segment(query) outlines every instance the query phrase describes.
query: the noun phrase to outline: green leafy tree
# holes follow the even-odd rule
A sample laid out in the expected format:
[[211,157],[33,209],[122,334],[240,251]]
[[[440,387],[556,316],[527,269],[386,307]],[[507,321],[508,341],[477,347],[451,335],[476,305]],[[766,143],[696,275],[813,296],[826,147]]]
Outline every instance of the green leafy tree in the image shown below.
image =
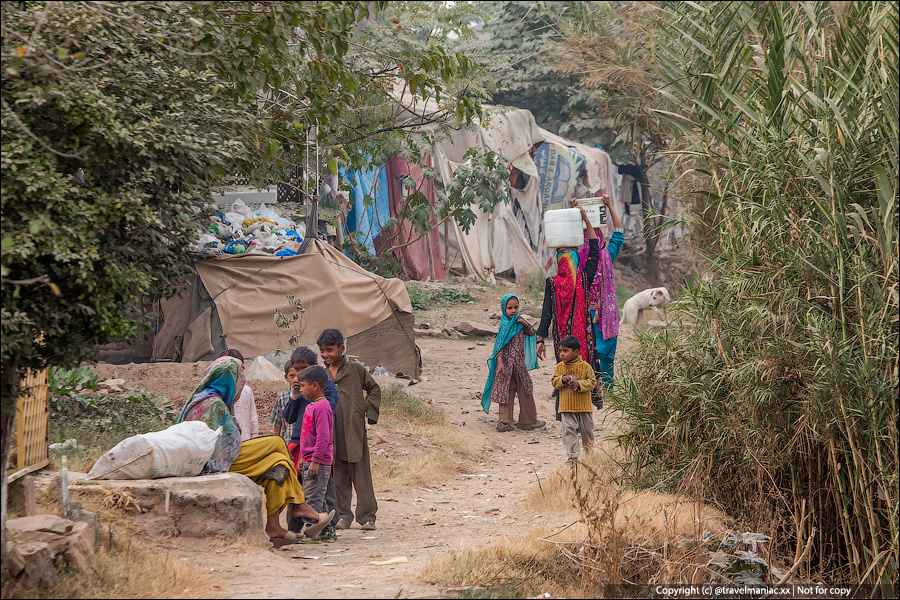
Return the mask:
[[665,180],[661,205],[657,211],[652,206],[650,193],[649,170],[667,157],[667,152],[676,145],[681,131],[660,112],[678,112],[678,104],[668,96],[657,92],[664,84],[656,69],[658,51],[656,39],[665,25],[655,20],[656,8],[648,3],[575,2],[571,12],[580,16],[558,21],[559,35],[553,42],[553,51],[560,69],[577,78],[579,88],[596,92],[590,98],[590,110],[597,115],[603,115],[614,137],[611,150],[622,159],[641,165],[642,215],[644,238],[644,265],[651,280],[659,281],[657,246],[664,227],[670,192],[669,180],[677,179],[674,172],[680,165],[668,156],[670,168]]
[[[321,139],[349,166],[356,169],[382,165],[397,155],[412,164],[426,165],[426,155],[432,154],[432,144],[475,119],[486,122],[490,116],[482,109],[491,73],[482,66],[489,56],[486,47],[476,37],[471,25],[484,14],[476,5],[468,3],[417,2],[392,2],[365,22],[354,37],[345,62],[366,76],[356,95],[355,103],[336,127],[323,128]],[[466,231],[475,220],[472,207],[478,205],[489,212],[504,198],[502,182],[508,174],[501,156],[490,152],[468,154],[468,162],[455,173],[452,181],[441,183],[432,168],[425,166],[423,186],[435,182],[435,201],[430,203],[411,177],[404,180],[405,198],[393,218],[383,224],[385,246],[378,257],[368,257],[352,233],[346,243],[361,260],[374,267],[402,274],[402,266],[384,263],[394,253],[419,240],[449,219],[457,220]],[[403,78],[404,74],[417,69],[430,72],[437,79]],[[412,226],[413,234],[407,239],[395,235],[402,226]],[[367,208],[375,201],[370,193],[363,201]]]
[[[565,107],[569,97],[569,88],[575,83],[575,79],[564,72],[552,59],[550,53],[552,46],[551,39],[555,32],[541,3],[522,1],[485,2],[488,16],[483,25],[490,49],[501,60],[493,98],[495,103],[531,110],[540,125],[549,118],[558,121],[567,117]],[[564,6],[570,3],[553,3]]]
[[[74,367],[96,346],[134,333],[136,314],[130,309],[141,296],[159,296],[179,274],[185,251],[207,213],[202,209],[210,188],[238,168],[260,183],[284,165],[296,164],[308,147],[308,134],[315,126],[333,159],[340,149],[337,140],[346,116],[357,110],[361,87],[378,88],[378,73],[347,59],[351,48],[377,54],[378,48],[357,48],[353,39],[361,23],[386,7],[386,2],[119,2],[2,2],[2,156],[2,334],[3,552],[5,557],[5,500],[10,431],[23,368]],[[391,75],[424,97],[436,95],[447,79],[464,77],[470,65],[465,57],[432,43]],[[464,94],[444,99],[444,106],[461,125],[477,115],[481,107]],[[377,128],[362,130],[360,140],[380,134]],[[380,99],[389,96],[383,84]]]
[[[342,58],[344,67],[353,75],[352,93],[343,98],[343,109],[336,118],[323,119],[320,112],[307,109],[308,100],[284,88],[273,90],[266,98],[263,110],[271,113],[277,123],[298,112],[316,117],[314,125],[302,130],[302,136],[315,140],[315,144],[283,142],[266,165],[256,169],[260,179],[286,177],[290,172],[315,164],[321,151],[327,170],[336,175],[339,164],[356,170],[383,165],[396,155],[411,163],[424,165],[424,156],[431,153],[432,135],[438,138],[487,116],[482,109],[489,73],[478,64],[486,55],[470,26],[481,12],[470,3],[414,2],[383,3],[358,25]],[[388,230],[399,221],[411,226],[416,234],[404,243],[384,248],[380,257],[367,256],[351,234],[346,243],[355,249],[355,256],[374,268],[399,273],[387,256],[422,238],[436,222],[461,217],[465,223],[472,211],[458,202],[459,196],[450,198],[439,184],[436,203],[431,203],[412,186],[395,219],[381,225]],[[306,195],[316,194],[318,178],[314,175],[306,181]],[[478,199],[492,206],[502,198],[495,193]],[[279,133],[284,137],[298,136],[297,124]],[[300,64],[308,79],[318,81],[317,74]],[[475,157],[475,162],[497,162],[497,158]],[[434,171],[425,168],[426,179],[435,180]],[[375,201],[370,195],[363,201],[369,205]]]
[[578,73],[573,73],[560,61],[555,50],[567,27],[576,25],[585,18],[587,2],[554,2],[493,1],[481,3],[487,16],[481,21],[480,32],[491,54],[483,62],[495,78],[490,90],[493,103],[531,110],[541,127],[572,139],[592,145],[600,144],[620,161],[627,150],[617,138],[613,122],[596,110],[598,90],[583,85]]

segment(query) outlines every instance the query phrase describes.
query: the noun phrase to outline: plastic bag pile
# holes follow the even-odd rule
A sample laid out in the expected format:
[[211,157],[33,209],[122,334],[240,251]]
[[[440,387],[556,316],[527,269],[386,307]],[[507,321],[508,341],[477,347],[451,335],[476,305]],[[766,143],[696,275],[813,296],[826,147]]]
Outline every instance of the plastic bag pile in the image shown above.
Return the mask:
[[189,247],[190,251],[211,255],[224,254],[265,254],[279,256],[296,256],[305,235],[306,223],[297,224],[281,215],[277,208],[270,205],[249,206],[239,199],[237,201],[216,211],[207,230],[201,233],[197,242]]

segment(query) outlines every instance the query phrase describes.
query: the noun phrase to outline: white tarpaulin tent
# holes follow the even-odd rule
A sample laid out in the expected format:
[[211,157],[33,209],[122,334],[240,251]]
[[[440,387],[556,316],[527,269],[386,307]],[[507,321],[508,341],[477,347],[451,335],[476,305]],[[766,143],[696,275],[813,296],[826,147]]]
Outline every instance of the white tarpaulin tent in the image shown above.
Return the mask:
[[[538,170],[530,154],[532,147],[545,142],[572,149],[584,158],[583,176],[570,184],[571,194],[591,195],[600,190],[615,193],[614,168],[607,152],[568,140],[538,127],[530,110],[485,106],[490,119],[473,127],[447,130],[437,123],[422,126],[417,130],[433,147],[434,169],[442,181],[449,181],[456,167],[463,162],[466,151],[473,147],[497,152],[521,171],[529,176],[523,190],[511,188],[513,203],[497,205],[490,215],[476,209],[476,221],[467,234],[455,223],[448,223],[439,230],[445,268],[469,271],[480,278],[492,272],[501,273],[511,271],[517,274],[543,269],[539,255],[545,253],[542,224],[544,207],[536,177]],[[433,100],[424,101],[397,91],[395,113],[400,121],[441,113],[440,106]]]

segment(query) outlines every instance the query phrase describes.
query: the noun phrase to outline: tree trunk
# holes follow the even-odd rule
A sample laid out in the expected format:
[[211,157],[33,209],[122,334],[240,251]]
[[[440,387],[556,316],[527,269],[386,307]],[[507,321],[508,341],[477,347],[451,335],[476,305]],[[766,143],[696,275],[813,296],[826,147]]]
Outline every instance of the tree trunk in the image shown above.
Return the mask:
[[645,244],[645,262],[648,278],[655,286],[659,286],[659,273],[658,256],[656,249],[660,233],[659,223],[660,219],[653,214],[649,181],[649,171],[650,165],[646,164],[644,152],[641,151],[640,161],[641,171],[641,202],[642,222]]
[[0,495],[0,536],[0,569],[2,569],[4,582],[8,581],[8,574],[6,570],[7,550],[7,543],[6,526],[8,499],[8,475],[10,454],[17,399],[19,387],[18,369],[10,365],[4,365],[2,388],[4,397],[0,401],[0,435],[2,435],[2,469]]

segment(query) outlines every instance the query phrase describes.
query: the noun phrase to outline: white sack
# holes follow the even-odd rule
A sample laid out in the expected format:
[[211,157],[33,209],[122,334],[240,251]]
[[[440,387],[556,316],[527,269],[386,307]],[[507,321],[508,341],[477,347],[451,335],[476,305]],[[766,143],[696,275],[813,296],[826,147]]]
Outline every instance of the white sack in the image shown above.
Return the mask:
[[203,421],[184,421],[162,431],[132,436],[123,440],[99,458],[88,474],[87,479],[148,479],[175,476],[197,476],[213,453],[221,428],[214,431]]
[[253,360],[250,366],[245,369],[245,376],[247,380],[270,381],[282,381],[284,378],[284,370],[276,365],[263,356],[259,356]]

